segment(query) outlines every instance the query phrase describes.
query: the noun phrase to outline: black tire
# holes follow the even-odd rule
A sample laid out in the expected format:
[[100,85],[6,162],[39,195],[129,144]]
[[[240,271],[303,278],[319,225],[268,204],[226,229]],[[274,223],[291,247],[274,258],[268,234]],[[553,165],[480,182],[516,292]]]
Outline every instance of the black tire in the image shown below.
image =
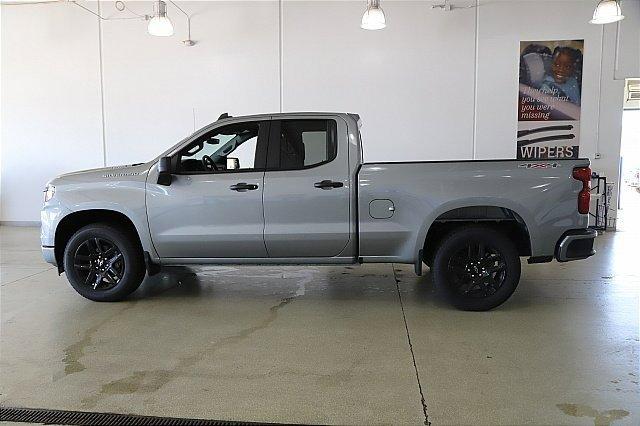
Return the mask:
[[453,231],[443,239],[434,259],[434,280],[436,285],[456,308],[468,311],[487,311],[499,306],[511,296],[519,283],[521,268],[517,247],[505,235],[494,229],[481,226],[468,226]]
[[138,241],[126,232],[108,224],[91,224],[80,229],[69,239],[64,252],[64,267],[67,278],[74,289],[81,295],[93,301],[108,302],[121,301],[138,288],[142,282],[146,272],[143,252]]

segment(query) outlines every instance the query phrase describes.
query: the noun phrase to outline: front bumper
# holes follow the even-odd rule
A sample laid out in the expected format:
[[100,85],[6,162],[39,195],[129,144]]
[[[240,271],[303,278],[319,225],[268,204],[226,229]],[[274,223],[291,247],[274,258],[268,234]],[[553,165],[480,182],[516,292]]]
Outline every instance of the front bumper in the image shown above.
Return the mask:
[[580,229],[578,230],[571,230],[563,234],[563,235],[558,242],[556,250],[556,259],[560,262],[564,262],[588,258],[596,253],[593,248],[593,244],[598,232],[592,229]]
[[52,199],[47,202],[45,202],[41,211],[41,230],[40,235],[42,252],[44,260],[49,263],[58,266],[56,261],[54,248],[55,242],[55,235],[57,227],[62,219],[71,212],[71,211],[61,204],[57,194]]

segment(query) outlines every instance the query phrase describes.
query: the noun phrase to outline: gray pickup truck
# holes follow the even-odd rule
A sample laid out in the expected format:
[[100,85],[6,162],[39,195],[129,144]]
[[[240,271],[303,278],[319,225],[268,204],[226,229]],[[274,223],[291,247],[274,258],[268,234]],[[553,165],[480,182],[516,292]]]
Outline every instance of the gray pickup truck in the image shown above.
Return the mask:
[[591,171],[589,160],[502,160],[371,163],[363,162],[359,115],[343,113],[284,113],[239,117],[221,116],[216,122],[201,129],[147,163],[74,172],[57,177],[46,185],[42,214],[41,240],[44,259],[64,272],[77,293],[94,301],[116,301],[124,298],[138,288],[146,274],[156,274],[163,266],[215,264],[311,264],[402,263],[415,265],[415,274],[422,274],[423,263],[431,267],[435,283],[458,309],[489,310],[505,302],[515,290],[521,274],[520,256],[532,263],[584,259],[594,254],[593,244],[596,233],[588,228]]

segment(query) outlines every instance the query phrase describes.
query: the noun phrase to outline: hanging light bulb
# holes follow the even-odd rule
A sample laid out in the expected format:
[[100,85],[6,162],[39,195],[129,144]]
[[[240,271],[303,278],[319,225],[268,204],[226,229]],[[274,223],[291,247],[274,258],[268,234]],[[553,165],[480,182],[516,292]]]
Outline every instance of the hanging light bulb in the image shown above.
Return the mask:
[[593,18],[589,23],[596,24],[606,24],[620,21],[625,18],[622,14],[621,8],[618,0],[601,0],[596,7],[595,12],[594,10]]
[[385,15],[383,10],[380,6],[379,0],[367,0],[367,7],[363,15],[361,23],[361,28],[368,30],[377,30],[382,29],[386,27],[386,22]]
[[162,36],[164,37],[171,36],[174,34],[174,30],[171,20],[167,17],[166,8],[166,3],[161,0],[154,4],[154,15],[151,19],[148,24],[148,34],[155,36]]

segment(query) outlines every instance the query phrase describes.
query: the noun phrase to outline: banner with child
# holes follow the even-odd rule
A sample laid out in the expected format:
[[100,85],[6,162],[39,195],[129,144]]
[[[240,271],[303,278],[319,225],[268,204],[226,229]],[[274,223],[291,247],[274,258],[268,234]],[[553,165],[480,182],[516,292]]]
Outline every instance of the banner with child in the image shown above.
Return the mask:
[[520,43],[520,61],[517,144],[517,159],[546,159],[579,158],[580,122],[584,40],[572,40],[568,41],[528,41]]

